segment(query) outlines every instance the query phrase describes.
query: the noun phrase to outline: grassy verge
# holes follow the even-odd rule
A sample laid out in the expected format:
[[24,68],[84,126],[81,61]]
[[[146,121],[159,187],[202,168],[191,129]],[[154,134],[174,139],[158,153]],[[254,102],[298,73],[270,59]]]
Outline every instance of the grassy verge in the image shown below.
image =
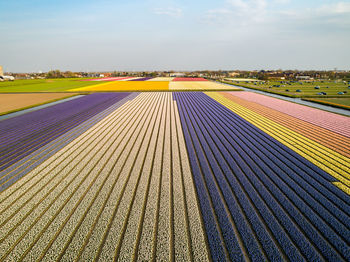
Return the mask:
[[[350,99],[343,99],[333,98],[334,99],[339,100],[341,101],[337,101],[338,103],[328,101],[332,98],[324,99],[306,98],[302,98],[302,100],[308,101],[316,103],[330,106],[345,109],[350,110]],[[347,100],[343,102],[342,100]]]

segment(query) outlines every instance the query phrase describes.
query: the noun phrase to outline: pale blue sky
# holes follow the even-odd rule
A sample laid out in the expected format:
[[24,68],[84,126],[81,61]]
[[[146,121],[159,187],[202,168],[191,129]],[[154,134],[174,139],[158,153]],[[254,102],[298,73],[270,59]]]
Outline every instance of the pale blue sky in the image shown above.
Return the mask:
[[326,0],[218,0],[214,1],[204,0],[199,1],[167,0],[69,0],[0,0],[0,63],[6,71],[25,72],[47,71],[53,69],[79,71],[108,70],[159,70],[252,69],[350,69],[350,1]]

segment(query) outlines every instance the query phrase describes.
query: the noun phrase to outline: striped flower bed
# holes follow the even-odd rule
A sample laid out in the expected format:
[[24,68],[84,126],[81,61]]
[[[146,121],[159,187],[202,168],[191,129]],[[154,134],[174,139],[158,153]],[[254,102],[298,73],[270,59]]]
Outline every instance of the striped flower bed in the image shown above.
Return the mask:
[[172,80],[173,81],[208,81],[207,79],[201,78],[184,77],[183,77],[177,77]]
[[104,110],[125,97],[130,93],[118,93],[116,94],[93,94],[36,111],[32,112],[0,122],[0,171],[5,169],[46,144],[55,139],[59,136],[85,121],[96,114]]
[[165,81],[169,82],[173,80],[175,78],[173,77],[157,77],[153,78],[147,81]]
[[0,261],[79,261],[150,260],[176,261],[350,261],[350,207],[348,137],[328,129],[282,112],[237,96],[238,92],[148,92],[138,93],[103,93],[90,95],[18,117],[0,121],[3,168],[0,173]]
[[142,78],[138,78],[130,80],[131,81],[146,81],[151,79],[154,77],[144,77]]
[[80,81],[116,81],[129,79],[134,77],[106,77],[104,78],[88,79],[84,79]]
[[[188,150],[210,248],[214,260],[242,260],[245,253],[252,259],[264,260],[285,259],[293,260],[323,258],[330,260],[349,258],[350,254],[345,239],[349,239],[348,222],[346,218],[349,214],[349,205],[344,202],[343,194],[329,183],[333,179],[327,173],[313,165],[282,144],[270,137],[226,108],[203,94],[187,94],[181,93],[174,96],[178,103]],[[329,190],[339,195],[333,199],[332,204],[326,204]],[[341,223],[335,213],[327,209],[330,205],[343,215],[344,219]],[[316,185],[317,191],[310,192],[312,185]],[[316,232],[322,232],[322,237]]]
[[241,105],[248,109],[252,110],[256,113],[268,118],[275,122],[285,126],[296,132],[305,136],[315,141],[348,157],[350,157],[350,138],[333,132],[327,129],[321,127],[299,119],[270,108],[261,105],[257,103],[247,101],[238,97],[233,94],[225,93],[220,93],[224,96],[232,101]]
[[232,93],[232,95],[236,96],[249,101],[254,102],[273,109],[277,110],[281,112],[311,123],[322,127],[338,133],[345,136],[350,137],[350,118],[348,117],[335,114],[313,108],[293,103],[263,95],[258,94],[249,92],[241,92],[237,93]]
[[37,150],[18,161],[14,164],[4,170],[0,172],[0,192],[4,190],[8,187],[14,183],[54,154],[66,146],[76,138],[78,137],[113,111],[115,110],[129,100],[133,99],[138,93],[133,93],[109,107],[105,110],[87,120],[81,124],[63,134],[54,140]]

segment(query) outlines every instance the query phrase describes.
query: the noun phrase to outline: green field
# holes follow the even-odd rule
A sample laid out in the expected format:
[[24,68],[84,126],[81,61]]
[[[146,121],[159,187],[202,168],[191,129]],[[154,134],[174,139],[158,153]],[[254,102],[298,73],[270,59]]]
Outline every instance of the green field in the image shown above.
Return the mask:
[[329,105],[336,106],[338,107],[350,109],[350,99],[349,97],[347,98],[322,98],[312,99],[314,98],[307,99],[303,99],[305,100],[319,103]]
[[[296,97],[329,97],[327,96],[336,97],[350,97],[350,89],[348,83],[341,82],[327,81],[302,82],[288,81],[268,81],[266,82],[262,81],[254,83],[238,82],[229,82],[225,81],[225,83],[256,89],[272,93],[275,93],[287,96]],[[327,95],[317,95],[321,92],[325,92]],[[344,92],[344,95],[339,95],[338,92]],[[319,89],[314,88],[319,86]]]
[[31,92],[64,92],[70,89],[93,85],[95,85],[100,82],[90,81],[79,81],[82,79],[78,79],[72,78],[74,79],[44,79],[22,80],[8,81],[0,82],[0,93],[9,93],[16,92],[14,93]]

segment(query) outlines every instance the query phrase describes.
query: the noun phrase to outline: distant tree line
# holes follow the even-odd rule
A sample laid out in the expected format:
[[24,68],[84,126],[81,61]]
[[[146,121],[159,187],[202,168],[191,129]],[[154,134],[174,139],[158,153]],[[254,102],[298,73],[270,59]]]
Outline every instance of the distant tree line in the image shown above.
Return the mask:
[[[189,77],[204,77],[216,79],[231,77],[238,78],[254,78],[262,80],[267,80],[275,78],[283,78],[287,80],[297,80],[299,76],[308,76],[315,79],[322,79],[337,80],[342,79],[350,82],[350,71],[324,71],[310,70],[306,71],[296,70],[280,70],[256,70],[252,71],[232,70],[203,70],[182,72]],[[101,73],[112,77],[127,76],[152,77],[167,76],[176,71],[172,70],[168,71],[115,71],[107,73]],[[59,70],[52,70],[43,75],[47,78],[63,78],[86,77],[91,77],[93,73],[81,72],[76,72],[66,71],[62,72]],[[100,74],[98,73],[94,73],[93,76]]]
[[77,74],[70,71],[61,72],[60,70],[53,70],[49,71],[46,75],[46,78],[73,78],[78,77]]

